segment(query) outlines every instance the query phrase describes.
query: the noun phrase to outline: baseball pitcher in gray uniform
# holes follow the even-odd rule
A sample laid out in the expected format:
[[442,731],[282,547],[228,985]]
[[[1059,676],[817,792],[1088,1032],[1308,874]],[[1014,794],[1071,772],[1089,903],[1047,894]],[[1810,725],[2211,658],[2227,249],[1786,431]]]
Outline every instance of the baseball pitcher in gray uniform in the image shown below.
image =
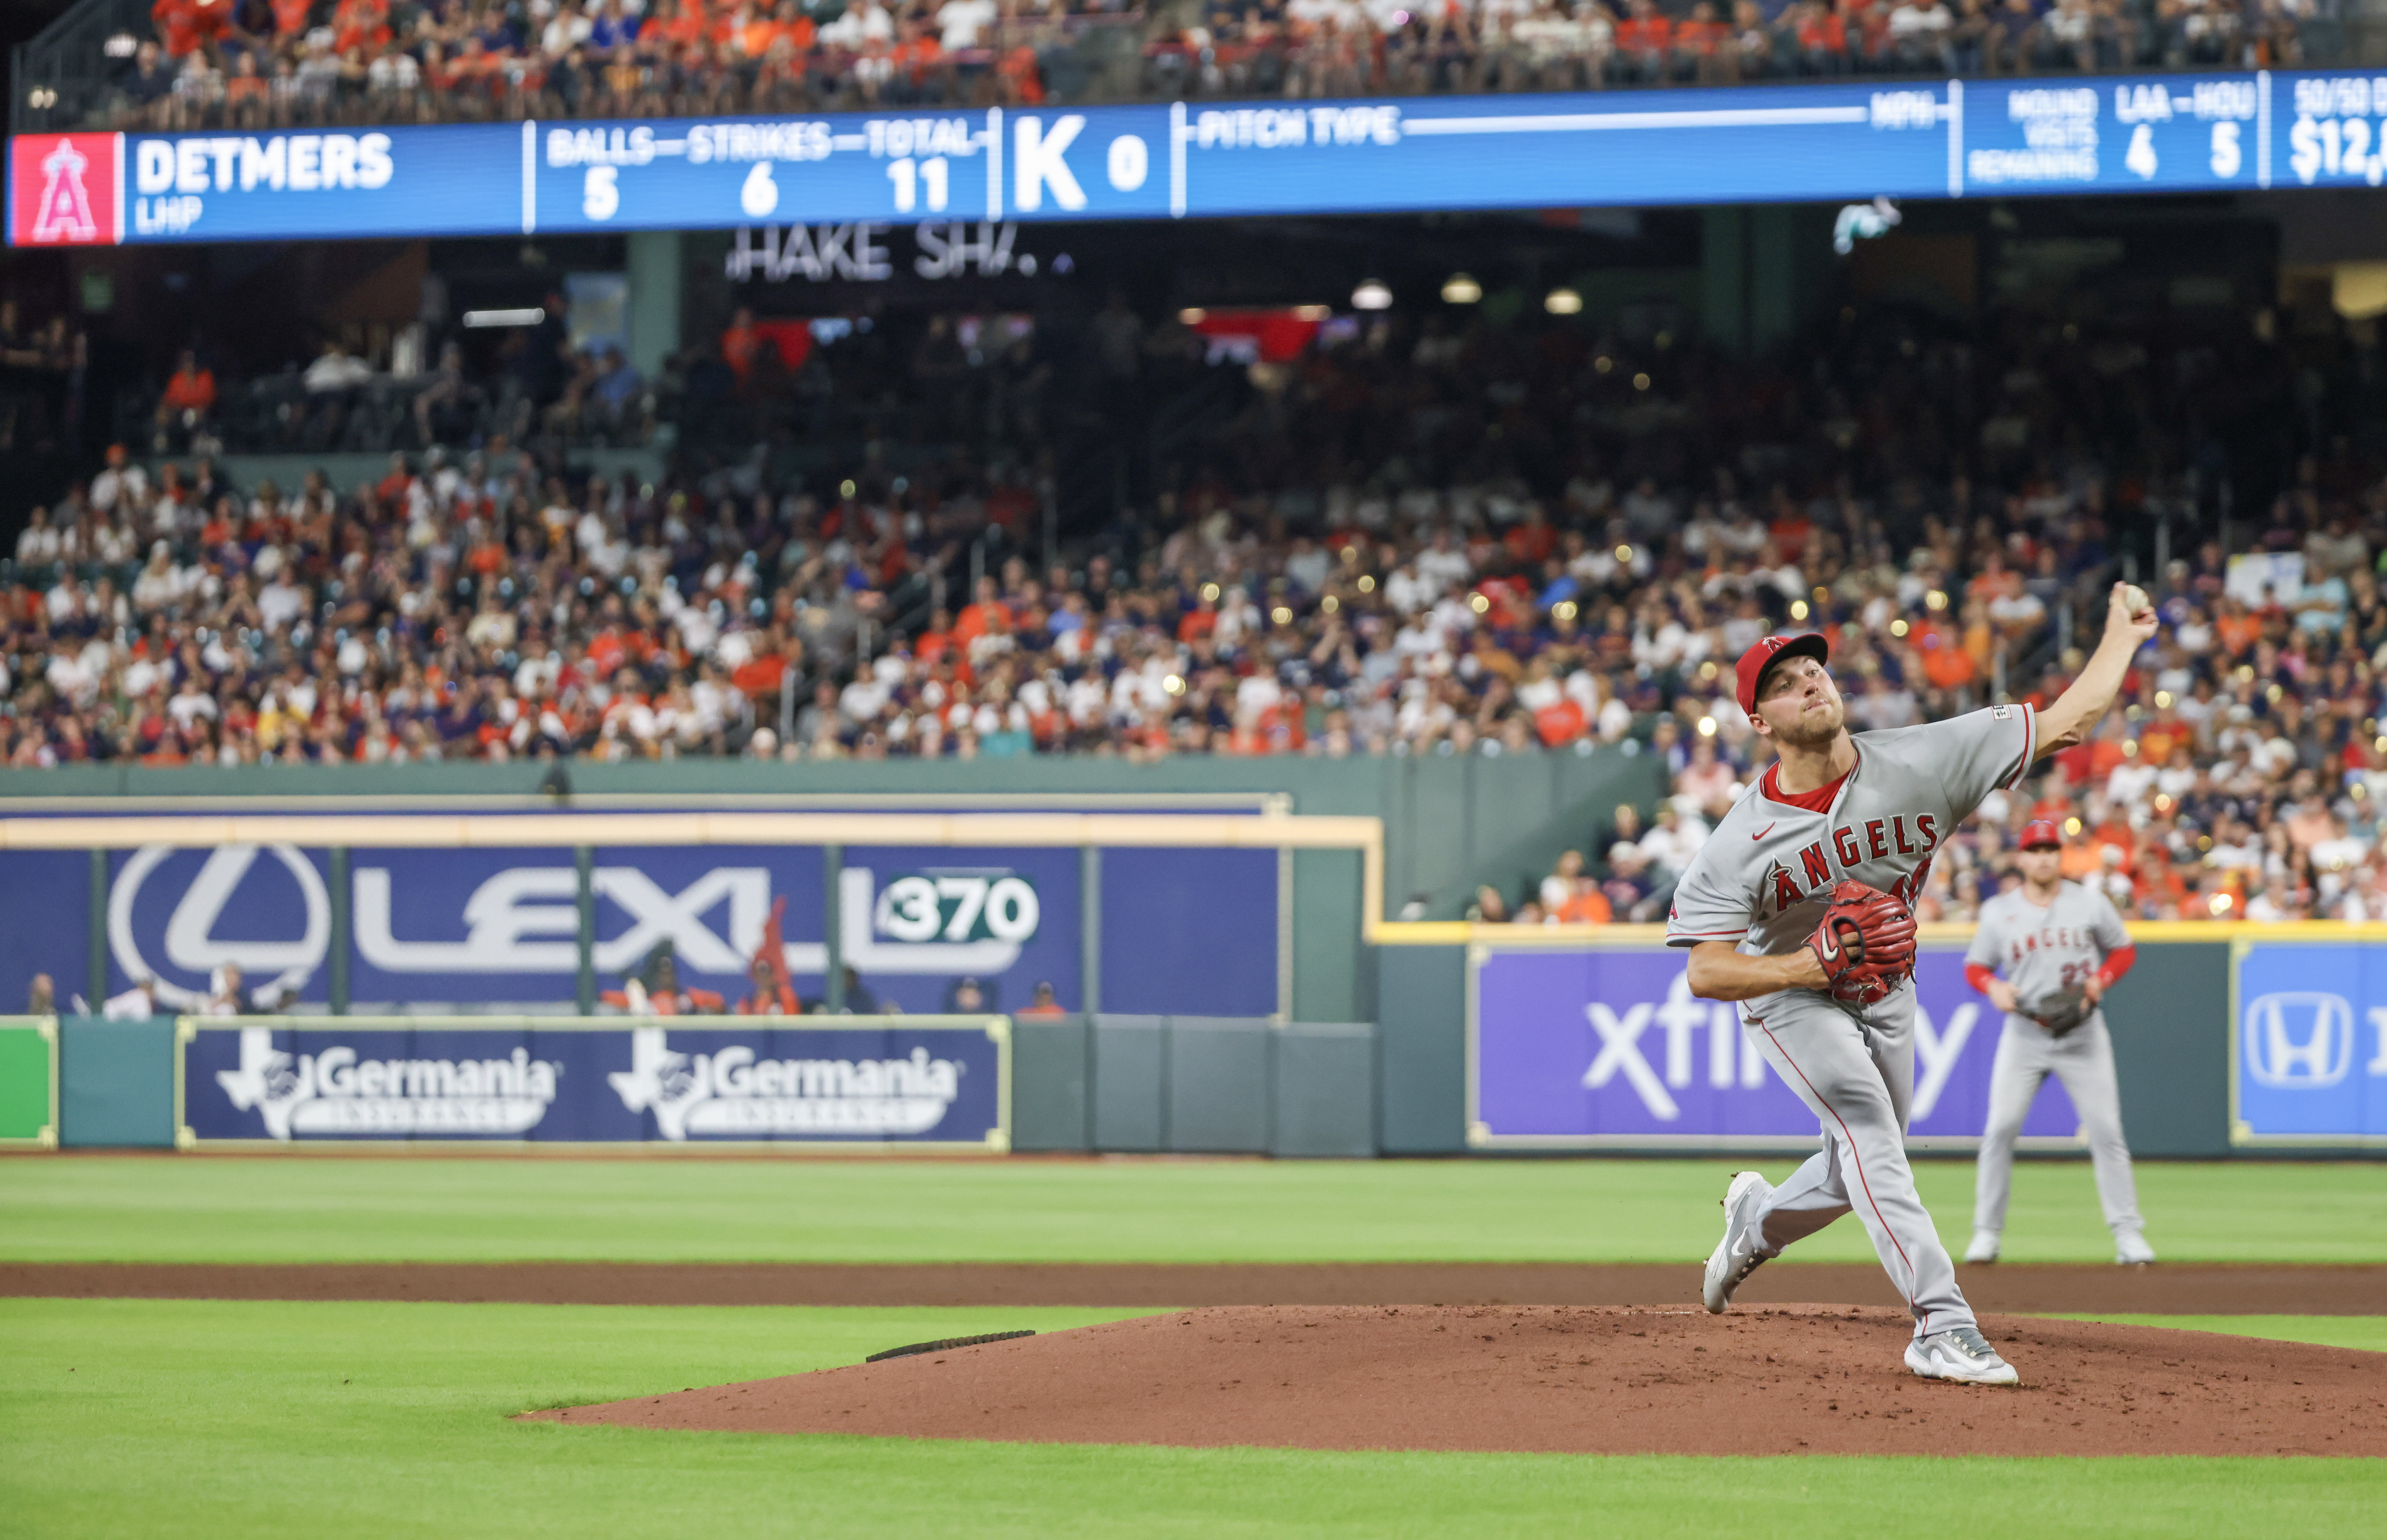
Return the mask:
[[1820,635],[1765,637],[1737,662],[1737,701],[1779,757],[1717,826],[1677,886],[1668,942],[1688,948],[1687,984],[1697,997],[1739,1003],[1744,1033],[1818,1118],[1823,1147],[1778,1188],[1755,1172],[1736,1173],[1724,1193],[1725,1234],[1707,1263],[1702,1299],[1710,1311],[1724,1311],[1739,1283],[1762,1262],[1853,1210],[1915,1321],[1904,1362],[1920,1377],[2009,1385],[2019,1378],[1983,1338],[1914,1184],[1903,1144],[1913,1089],[1913,903],[1939,848],[1993,788],[2018,784],[2038,759],[2082,740],[2112,704],[2132,654],[2155,630],[2155,615],[2141,591],[2115,585],[2102,641],[2075,683],[2042,713],[2027,705],[1994,706],[1938,723],[1851,735]]
[[1997,1261],[2009,1195],[2014,1146],[2030,1105],[2050,1072],[2058,1077],[2071,1099],[2088,1141],[2101,1201],[2121,1265],[2150,1264],[2155,1256],[2143,1237],[2128,1151],[2123,1134],[2113,1052],[2099,1002],[2136,958],[2121,917],[2104,894],[2060,877],[2061,833],[2053,823],[2036,819],[2023,829],[2017,859],[2023,884],[1985,903],[1966,961],[1966,976],[2005,1016],[1993,1066],[1988,1120],[1979,1152],[1974,1234],[1964,1258],[1969,1264]]

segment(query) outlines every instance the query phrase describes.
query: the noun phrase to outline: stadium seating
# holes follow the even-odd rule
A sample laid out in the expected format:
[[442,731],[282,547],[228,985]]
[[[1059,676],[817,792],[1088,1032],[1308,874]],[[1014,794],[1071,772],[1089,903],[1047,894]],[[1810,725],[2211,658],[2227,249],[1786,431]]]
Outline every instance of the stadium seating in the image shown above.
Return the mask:
[[2026,74],[2326,63],[2345,51],[2331,7],[2304,0],[1480,0],[1445,5],[1350,0],[1156,5],[1139,10],[1095,4],[972,0],[549,0],[506,7],[386,0],[156,0],[147,39],[115,32],[105,62],[94,57],[103,26],[81,13],[119,0],[87,0],[31,57],[47,86],[44,127],[81,122],[167,130],[583,117],[695,116],[928,105],[955,107],[1194,97],[1305,97],[1439,92],[1534,91],[1851,76]]
[[[656,482],[570,473],[562,395],[505,402],[503,383],[458,376],[451,400],[375,408],[401,435],[385,474],[353,485],[237,486],[182,444],[152,472],[122,450],[22,536],[6,574],[0,751],[8,764],[726,755],[1569,754],[1608,743],[1667,758],[1680,806],[1660,827],[1604,834],[1585,865],[1603,903],[1567,890],[1487,895],[1486,915],[1642,917],[1718,805],[1761,764],[1726,687],[1732,657],[1769,628],[1824,628],[1858,722],[1875,727],[2057,692],[2103,623],[2104,588],[2130,561],[2166,622],[2097,741],[2065,753],[2033,790],[2001,799],[1934,873],[1928,911],[1960,915],[1982,897],[2002,833],[2031,811],[2073,821],[2075,867],[2122,887],[2141,914],[2216,916],[2386,913],[2373,810],[2387,783],[2375,666],[2387,629],[2375,574],[2387,543],[2387,492],[2373,429],[2306,416],[2300,399],[2362,399],[2352,360],[2258,339],[2019,328],[1993,347],[1935,337],[1893,314],[1866,312],[1793,366],[1552,322],[1463,331],[1403,317],[1329,322],[1289,363],[1221,358],[1177,316],[1136,322],[1126,378],[1030,337],[946,369],[896,367],[952,350],[947,328],[815,346],[796,377],[762,369],[736,334],[674,361],[638,405],[679,432],[672,473]],[[1051,543],[1057,435],[1130,403],[1118,431],[1153,448],[1120,485],[1151,492]],[[2304,447],[2272,490],[2242,486],[2235,525],[2214,524],[2215,486],[2191,479],[2192,423],[2226,408],[2248,436]],[[857,443],[890,405],[950,435],[933,452],[802,463],[769,442]],[[1148,428],[1181,416],[1201,427],[1164,444]]]

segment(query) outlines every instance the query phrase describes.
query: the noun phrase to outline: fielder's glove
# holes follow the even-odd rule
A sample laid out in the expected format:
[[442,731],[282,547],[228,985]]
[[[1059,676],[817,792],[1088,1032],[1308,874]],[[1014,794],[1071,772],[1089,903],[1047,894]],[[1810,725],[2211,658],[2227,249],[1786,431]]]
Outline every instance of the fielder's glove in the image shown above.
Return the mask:
[[1842,879],[1833,889],[1826,913],[1807,943],[1823,966],[1830,992],[1836,1000],[1869,1005],[1887,998],[1912,973],[1915,955],[1916,924],[1908,907],[1896,897],[1852,879]]
[[2095,1009],[2081,987],[2075,985],[2052,991],[2023,1004],[2022,1014],[2036,1021],[2054,1036],[2060,1038],[2080,1026]]

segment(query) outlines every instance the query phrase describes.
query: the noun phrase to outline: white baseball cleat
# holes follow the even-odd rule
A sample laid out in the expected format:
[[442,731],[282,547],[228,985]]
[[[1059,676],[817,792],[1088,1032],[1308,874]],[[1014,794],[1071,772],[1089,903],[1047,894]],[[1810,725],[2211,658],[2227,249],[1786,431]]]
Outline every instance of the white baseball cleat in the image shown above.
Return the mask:
[[2115,1231],[2116,1259],[2117,1265],[2129,1266],[2151,1264],[2156,1260],[2155,1253],[2141,1232],[2134,1231]]
[[1999,1259],[2001,1238],[1999,1232],[1977,1229],[1962,1260],[1969,1264],[1982,1264],[1994,1263]]
[[1913,1339],[1904,1352],[1905,1364],[1919,1377],[1986,1385],[2016,1385],[2019,1382],[2018,1373],[2000,1357],[1976,1328],[1961,1327]]
[[1703,1303],[1709,1313],[1723,1313],[1728,1306],[1737,1286],[1769,1256],[1762,1248],[1762,1236],[1749,1221],[1774,1188],[1757,1172],[1744,1171],[1733,1175],[1721,1204],[1727,1216],[1724,1237],[1707,1261],[1703,1287]]

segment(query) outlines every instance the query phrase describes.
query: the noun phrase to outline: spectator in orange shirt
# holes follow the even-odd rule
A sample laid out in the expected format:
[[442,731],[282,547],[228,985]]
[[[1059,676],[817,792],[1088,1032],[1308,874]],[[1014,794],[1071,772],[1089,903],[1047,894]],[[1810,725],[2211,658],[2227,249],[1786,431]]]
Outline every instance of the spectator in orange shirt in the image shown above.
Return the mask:
[[170,433],[179,428],[185,435],[204,426],[211,414],[217,399],[217,385],[212,371],[201,365],[195,352],[187,349],[181,354],[177,370],[166,385],[156,410],[155,449],[165,452]]
[[1960,637],[1951,625],[1937,615],[1915,629],[1914,643],[1922,656],[1924,674],[1933,687],[1945,690],[1958,689],[1971,683],[1977,675],[1973,659],[1960,642]]
[[2088,836],[2089,845],[2101,851],[2110,850],[2118,853],[2121,865],[2128,868],[2137,853],[2137,838],[2123,809],[2110,809],[2105,817]]
[[258,73],[258,60],[255,52],[244,51],[239,56],[232,72],[224,82],[224,102],[234,121],[251,125],[260,120],[249,115],[263,106],[269,95],[268,82]]
[[1198,597],[1195,608],[1181,616],[1177,630],[1177,637],[1181,642],[1189,643],[1208,638],[1215,633],[1218,618],[1217,602],[1206,593]]
[[915,638],[912,649],[915,659],[923,665],[931,665],[956,647],[954,618],[949,611],[940,608],[933,611],[927,629]]
[[1527,504],[1523,520],[1511,526],[1503,537],[1503,544],[1510,556],[1522,566],[1536,568],[1555,551],[1557,545],[1556,534],[1549,524],[1545,510],[1537,500]]
[[2172,708],[2159,708],[2156,713],[2146,725],[2141,735],[2141,752],[2147,764],[2168,766],[2175,750],[2191,747],[2192,737],[2185,724],[2180,722]]
[[1717,55],[1727,35],[1727,29],[1717,19],[1714,6],[1708,0],[1700,0],[1691,7],[1690,18],[1674,28],[1673,44],[1677,79],[1712,80]]
[[2214,631],[2226,650],[2234,657],[2243,657],[2261,637],[2263,626],[2262,616],[2250,612],[2242,601],[2234,598],[2224,600],[2221,612],[2214,622]]
[[1034,49],[1027,44],[1021,44],[1004,53],[997,68],[997,75],[1004,99],[1010,105],[1041,106],[1044,99],[1040,69]]
[[741,388],[747,384],[760,349],[764,346],[764,338],[757,328],[751,309],[741,307],[734,312],[729,327],[721,335],[720,347],[723,359],[736,376]]
[[351,48],[361,48],[370,53],[378,53],[393,35],[387,23],[386,7],[377,0],[341,0],[334,15],[335,52],[344,57]]
[[767,5],[741,6],[727,23],[728,40],[739,54],[747,58],[759,60],[766,57],[782,35],[782,25]]
[[1555,917],[1559,923],[1603,925],[1614,922],[1614,915],[1610,902],[1595,880],[1586,875],[1575,877],[1572,894],[1556,912]]
[[600,998],[633,1016],[674,1016],[721,1013],[727,1002],[715,991],[679,986],[670,940],[659,942],[648,959],[642,976],[625,978],[623,989],[603,991]]
[[1034,986],[1032,1002],[1013,1014],[1022,1017],[1057,1017],[1067,1014],[1057,1002],[1054,986],[1050,981],[1040,980]]
[[2153,910],[2155,917],[2176,918],[2188,895],[2187,885],[2172,863],[2168,850],[2160,841],[2150,841],[2136,865],[2135,894],[2142,912]]
[[227,29],[230,20],[231,0],[155,0],[151,13],[168,56],[179,59],[216,42]]
[[801,673],[803,646],[800,639],[783,635],[774,626],[768,641],[731,673],[731,685],[756,704],[775,703],[782,688],[782,677],[791,671]]
[[[917,20],[907,19],[898,23],[898,36],[890,57],[892,68],[897,77],[916,87],[941,61],[942,49],[939,38]],[[795,0],[785,0],[786,6],[792,7]]]
[[1572,697],[1563,695],[1556,701],[1534,712],[1534,726],[1536,733],[1546,747],[1556,747],[1581,738],[1589,728],[1582,705]]
[[642,43],[651,39],[660,44],[666,44],[675,52],[703,40],[706,27],[701,5],[694,0],[684,6],[677,0],[656,0],[639,34]]
[[2077,881],[2085,880],[2101,872],[2103,866],[2103,847],[2086,839],[2071,840],[2061,849],[2060,872],[2065,878]]
[[990,574],[978,579],[975,600],[961,611],[953,630],[954,640],[966,652],[969,643],[991,631],[1009,629],[1012,622],[1011,612],[1000,598],[996,580]]
[[1840,73],[1848,65],[1848,39],[1841,19],[1822,0],[1807,0],[1800,11],[1793,32],[1800,59],[1808,73],[1833,75]]
[[1651,0],[1628,0],[1627,16],[1615,28],[1614,42],[1616,54],[1637,79],[1653,82],[1665,79],[1667,56],[1673,37],[1673,22]]

